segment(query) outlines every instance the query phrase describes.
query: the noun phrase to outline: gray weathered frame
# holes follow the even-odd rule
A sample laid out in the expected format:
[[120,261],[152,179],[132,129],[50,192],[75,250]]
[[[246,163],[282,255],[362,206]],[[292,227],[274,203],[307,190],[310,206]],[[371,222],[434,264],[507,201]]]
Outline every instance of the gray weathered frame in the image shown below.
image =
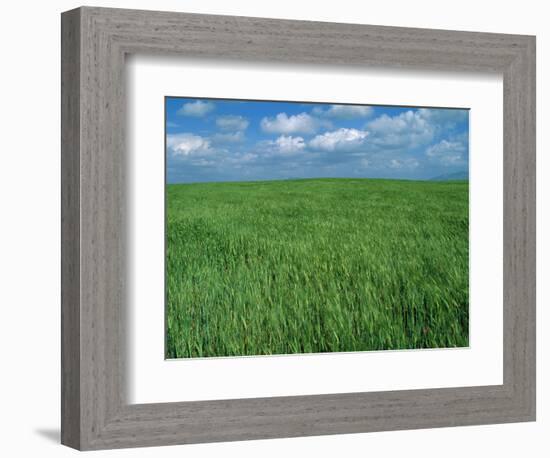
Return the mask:
[[[535,37],[527,36],[282,20],[84,7],[62,13],[62,443],[81,450],[316,435],[526,421],[535,420]],[[126,253],[125,240],[125,95],[124,60],[127,53],[160,53],[184,56],[300,63],[389,66],[454,71],[461,70],[502,73],[504,80],[504,370],[502,385],[452,388],[136,405],[126,403],[124,362]]]

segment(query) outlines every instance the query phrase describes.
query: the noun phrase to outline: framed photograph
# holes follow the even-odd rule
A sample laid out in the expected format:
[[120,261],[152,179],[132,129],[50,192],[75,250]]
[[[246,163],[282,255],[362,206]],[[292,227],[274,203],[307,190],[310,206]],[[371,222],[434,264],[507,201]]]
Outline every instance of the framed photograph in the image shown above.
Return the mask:
[[469,342],[469,191],[468,187],[469,110],[457,108],[432,108],[169,97],[165,99],[166,137],[166,254],[166,358],[170,359],[467,347]]
[[83,7],[62,14],[62,444],[84,450],[530,421],[535,417],[535,37],[527,36]]

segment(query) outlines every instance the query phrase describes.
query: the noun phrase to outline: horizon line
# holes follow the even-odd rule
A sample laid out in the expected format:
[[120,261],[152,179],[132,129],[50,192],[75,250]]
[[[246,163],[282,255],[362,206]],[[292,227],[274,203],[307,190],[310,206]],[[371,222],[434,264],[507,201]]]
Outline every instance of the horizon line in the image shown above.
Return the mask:
[[454,178],[444,179],[441,175],[436,177],[421,179],[423,178],[395,178],[373,177],[323,177],[287,178],[267,179],[245,180],[235,180],[213,181],[196,181],[170,182],[166,181],[165,185],[191,184],[232,183],[251,183],[266,182],[289,181],[302,181],[325,180],[365,180],[388,181],[410,181],[433,182],[446,182],[469,181],[469,177],[465,178],[453,179]]

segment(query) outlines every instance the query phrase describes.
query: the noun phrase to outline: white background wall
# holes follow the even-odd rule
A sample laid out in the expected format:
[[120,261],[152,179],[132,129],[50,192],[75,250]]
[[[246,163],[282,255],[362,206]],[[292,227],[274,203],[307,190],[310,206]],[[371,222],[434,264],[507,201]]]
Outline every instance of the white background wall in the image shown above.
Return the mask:
[[[27,1],[3,3],[0,23],[2,68],[0,72],[0,279],[0,306],[3,314],[0,323],[0,417],[1,429],[0,451],[3,456],[69,456],[77,453],[59,445],[60,301],[60,156],[59,152],[60,124],[60,12],[78,6],[77,2],[61,0],[51,2]],[[542,235],[549,232],[548,201],[550,182],[543,179],[550,171],[550,162],[545,153],[550,145],[544,127],[550,123],[547,82],[550,77],[550,30],[543,2],[535,0],[487,2],[465,0],[450,2],[420,0],[414,1],[362,2],[355,0],[322,1],[316,0],[280,0],[267,2],[240,0],[199,0],[177,1],[161,0],[97,1],[93,4],[100,6],[166,10],[221,14],[453,29],[537,35],[538,123],[538,386],[538,421],[534,423],[274,440],[100,452],[96,456],[151,456],[223,457],[368,455],[373,456],[444,457],[487,456],[512,457],[519,456],[548,457],[550,424],[550,398],[547,393],[550,360],[548,356],[550,317],[542,305],[550,303],[548,254],[550,242]]]

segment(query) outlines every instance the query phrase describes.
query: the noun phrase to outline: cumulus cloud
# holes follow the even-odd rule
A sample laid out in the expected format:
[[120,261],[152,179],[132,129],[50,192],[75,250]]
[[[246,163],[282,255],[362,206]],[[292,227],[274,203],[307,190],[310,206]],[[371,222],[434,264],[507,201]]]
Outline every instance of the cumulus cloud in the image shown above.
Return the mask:
[[346,119],[346,120],[358,118],[364,118],[369,117],[373,114],[374,110],[371,106],[353,105],[332,105],[328,108],[324,109],[320,107],[315,107],[311,112],[317,116],[339,119]]
[[246,130],[249,125],[249,121],[245,117],[238,115],[223,115],[225,116],[220,116],[216,119],[216,123],[217,127],[224,131],[242,131]]
[[389,116],[385,114],[369,122],[366,127],[375,132],[388,139],[388,143],[416,143],[431,140],[434,134],[434,128],[423,111],[416,111],[408,110],[396,116]]
[[296,137],[282,135],[276,139],[274,143],[278,150],[280,152],[284,154],[292,154],[300,152],[304,150],[306,146],[303,138],[298,136]]
[[262,119],[260,124],[263,131],[269,133],[290,134],[294,133],[311,134],[316,132],[319,128],[321,124],[317,119],[304,112],[296,115],[291,115],[289,116],[285,113],[280,113],[274,118],[265,117]]
[[281,135],[276,140],[265,140],[261,141],[256,144],[255,150],[261,157],[265,158],[283,156],[295,155],[307,151],[307,145],[304,139],[300,136]]
[[228,149],[223,146],[218,144],[218,141],[225,144],[233,142],[236,143],[240,141],[240,136],[244,132],[236,132],[238,133],[216,134],[225,136],[223,138],[219,138],[215,135],[211,137],[205,137],[200,135],[189,133],[176,134],[167,136],[167,140],[168,160],[172,161],[176,160],[180,163],[184,163],[186,167],[195,167],[187,170],[199,170],[196,168],[203,168],[213,173],[219,173],[212,170],[222,170],[230,168],[239,168],[254,164],[258,157],[258,154],[237,148]]
[[398,147],[406,146],[410,148],[429,143],[434,138],[435,130],[434,126],[429,119],[429,110],[420,110],[414,111],[410,110],[395,116],[389,116],[385,114],[371,121],[367,124],[367,128],[372,132],[373,136],[372,141],[376,144],[381,146]]
[[312,149],[332,152],[333,151],[349,151],[354,150],[363,145],[365,140],[368,136],[369,132],[352,128],[341,128],[334,131],[330,131],[315,137],[309,142],[309,145]]
[[213,152],[210,140],[201,136],[189,133],[181,133],[183,134],[167,135],[167,146],[174,156],[181,156],[186,157],[194,155],[197,156],[206,155]]
[[215,104],[209,101],[196,100],[198,101],[185,103],[177,112],[178,115],[196,117],[203,117],[215,109]]
[[463,142],[443,140],[442,141],[429,147],[426,151],[426,155],[431,158],[437,160],[443,164],[449,166],[463,164],[465,161],[465,155],[467,152],[467,147]]

